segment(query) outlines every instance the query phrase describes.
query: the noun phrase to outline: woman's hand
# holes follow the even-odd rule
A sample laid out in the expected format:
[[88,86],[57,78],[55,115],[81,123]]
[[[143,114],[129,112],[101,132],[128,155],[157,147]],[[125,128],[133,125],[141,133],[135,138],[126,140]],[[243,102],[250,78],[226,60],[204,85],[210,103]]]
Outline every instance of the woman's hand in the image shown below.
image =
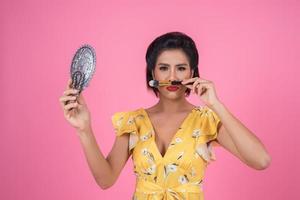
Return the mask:
[[[182,83],[184,86],[190,89],[191,89],[192,93],[194,93],[199,96],[202,101],[210,108],[220,102],[216,94],[214,83],[211,81],[203,79],[199,77],[193,77],[195,78],[188,79],[184,79]],[[192,83],[193,81],[193,85],[187,85],[188,83]]]
[[62,108],[64,112],[64,116],[67,121],[75,128],[79,131],[82,131],[90,129],[91,127],[90,113],[88,109],[82,94],[81,92],[78,96],[78,90],[73,89],[69,86],[71,86],[72,79],[69,79],[67,87],[63,94],[59,99]]

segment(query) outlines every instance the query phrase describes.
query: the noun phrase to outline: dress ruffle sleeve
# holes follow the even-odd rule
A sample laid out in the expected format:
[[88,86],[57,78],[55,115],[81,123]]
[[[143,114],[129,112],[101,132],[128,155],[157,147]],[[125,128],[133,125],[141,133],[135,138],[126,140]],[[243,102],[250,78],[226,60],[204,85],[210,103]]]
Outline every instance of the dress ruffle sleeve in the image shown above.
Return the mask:
[[126,112],[117,112],[113,114],[111,118],[114,129],[116,136],[120,136],[126,133],[130,134],[129,135],[129,152],[135,147],[138,141],[139,140],[137,127],[135,122],[134,113],[130,111]]
[[216,160],[216,158],[215,154],[213,150],[213,146],[218,146],[216,139],[218,135],[218,126],[221,122],[217,114],[212,110],[206,106],[202,106],[199,110],[199,120],[197,124],[198,124],[196,131],[198,131],[198,134],[194,133],[194,135],[198,136],[196,138],[196,151],[203,159],[209,163]]

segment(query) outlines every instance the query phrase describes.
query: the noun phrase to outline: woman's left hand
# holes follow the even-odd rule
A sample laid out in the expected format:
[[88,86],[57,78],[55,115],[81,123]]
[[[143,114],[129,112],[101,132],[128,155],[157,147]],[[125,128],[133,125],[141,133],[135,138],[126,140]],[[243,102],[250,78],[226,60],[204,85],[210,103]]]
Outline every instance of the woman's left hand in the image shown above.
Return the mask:
[[[184,79],[182,82],[183,85],[188,88],[191,89],[191,92],[196,94],[207,106],[211,108],[214,104],[215,105],[220,102],[216,94],[214,83],[211,81],[203,79],[199,77],[193,77],[195,78],[188,79]],[[193,82],[193,85],[188,85],[186,84],[190,83]]]

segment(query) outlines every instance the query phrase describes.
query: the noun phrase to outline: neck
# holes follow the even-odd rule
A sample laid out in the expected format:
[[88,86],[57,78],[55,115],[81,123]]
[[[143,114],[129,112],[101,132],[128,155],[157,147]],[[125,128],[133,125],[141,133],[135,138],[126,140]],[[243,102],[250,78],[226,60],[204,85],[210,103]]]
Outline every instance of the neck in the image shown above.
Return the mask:
[[191,104],[187,101],[185,97],[183,97],[176,99],[168,99],[164,97],[161,96],[159,99],[158,103],[155,106],[157,109],[163,112],[170,113],[174,113],[182,111],[187,109],[187,107],[192,107],[192,104]]

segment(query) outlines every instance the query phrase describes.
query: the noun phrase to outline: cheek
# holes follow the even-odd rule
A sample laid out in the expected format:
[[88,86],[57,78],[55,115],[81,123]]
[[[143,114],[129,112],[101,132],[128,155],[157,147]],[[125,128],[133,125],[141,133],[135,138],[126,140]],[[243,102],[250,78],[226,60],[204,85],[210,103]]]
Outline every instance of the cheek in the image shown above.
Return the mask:
[[166,72],[155,71],[154,75],[156,80],[166,80],[168,77],[168,73]]
[[178,78],[182,79],[186,79],[191,77],[191,72],[189,71],[186,71],[178,73]]
[[161,74],[157,76],[156,75],[157,80],[167,80],[168,79],[168,75]]

